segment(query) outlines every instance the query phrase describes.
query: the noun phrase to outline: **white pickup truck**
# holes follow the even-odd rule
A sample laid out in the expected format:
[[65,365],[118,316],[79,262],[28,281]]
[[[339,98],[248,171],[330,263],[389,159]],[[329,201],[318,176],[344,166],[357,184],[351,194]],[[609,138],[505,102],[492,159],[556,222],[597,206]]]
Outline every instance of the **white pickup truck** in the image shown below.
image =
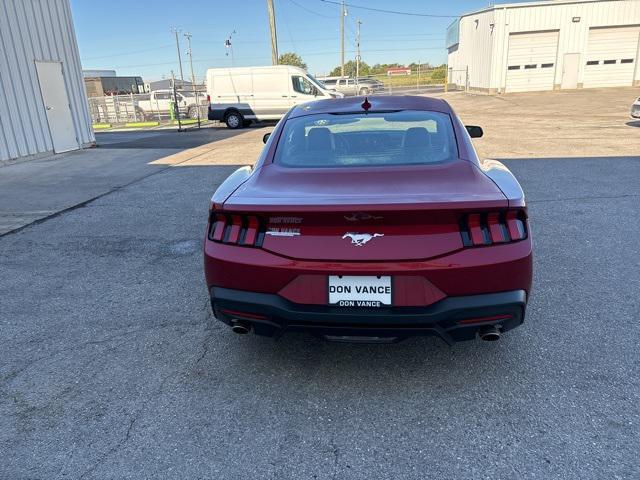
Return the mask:
[[[149,99],[137,99],[134,101],[135,105],[136,114],[143,119],[156,119],[159,115],[163,117],[170,115],[170,109],[174,101],[174,95],[171,89],[159,90],[152,91],[149,95]],[[186,91],[180,91],[175,94],[180,115],[194,119],[198,118],[198,105],[200,105],[200,117],[205,119],[208,106],[207,94],[203,92],[198,92]]]

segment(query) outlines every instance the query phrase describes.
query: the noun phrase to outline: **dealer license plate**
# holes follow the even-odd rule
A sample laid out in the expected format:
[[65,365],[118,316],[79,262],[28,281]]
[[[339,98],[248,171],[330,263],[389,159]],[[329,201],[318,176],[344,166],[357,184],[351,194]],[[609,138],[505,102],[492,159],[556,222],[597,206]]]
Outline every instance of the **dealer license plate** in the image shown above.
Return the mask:
[[329,276],[328,282],[329,300],[329,304],[334,305],[348,307],[380,307],[386,305],[391,305],[392,293],[391,276]]

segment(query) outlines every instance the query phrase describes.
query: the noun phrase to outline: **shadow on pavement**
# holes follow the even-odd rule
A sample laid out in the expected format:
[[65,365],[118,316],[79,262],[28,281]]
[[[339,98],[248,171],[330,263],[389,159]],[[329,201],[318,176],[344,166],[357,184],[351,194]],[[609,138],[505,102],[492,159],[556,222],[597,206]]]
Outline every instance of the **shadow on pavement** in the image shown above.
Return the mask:
[[136,131],[96,132],[96,140],[98,148],[105,149],[183,149],[197,147],[202,145],[227,139],[259,129],[266,125],[261,124],[247,128],[235,130],[231,130],[225,127],[208,127],[197,130],[192,130],[180,132],[173,130]]

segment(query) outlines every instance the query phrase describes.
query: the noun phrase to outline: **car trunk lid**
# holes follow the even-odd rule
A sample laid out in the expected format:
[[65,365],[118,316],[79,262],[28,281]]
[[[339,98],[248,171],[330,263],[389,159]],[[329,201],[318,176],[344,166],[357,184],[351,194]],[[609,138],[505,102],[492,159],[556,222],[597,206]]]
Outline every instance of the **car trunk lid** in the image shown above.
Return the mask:
[[415,260],[437,257],[462,248],[459,221],[462,214],[472,211],[507,208],[507,200],[495,184],[472,164],[464,161],[432,166],[370,169],[349,168],[339,169],[289,169],[271,165],[264,167],[228,198],[224,205],[224,210],[256,214],[260,216],[265,232],[262,248],[277,254],[296,259],[351,261]]

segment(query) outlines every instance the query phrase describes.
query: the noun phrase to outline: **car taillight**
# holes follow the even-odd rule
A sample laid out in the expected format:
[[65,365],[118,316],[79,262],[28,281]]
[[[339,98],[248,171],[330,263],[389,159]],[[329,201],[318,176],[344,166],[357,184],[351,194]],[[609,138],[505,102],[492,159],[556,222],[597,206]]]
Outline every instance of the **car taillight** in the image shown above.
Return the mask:
[[206,98],[207,102],[209,102],[210,104],[211,99],[210,95],[207,95]]
[[527,238],[527,232],[526,213],[522,210],[509,210],[505,211],[482,213],[473,213],[465,215],[461,218],[460,227],[464,247],[475,247],[520,241]]
[[227,214],[212,212],[210,218],[208,236],[209,240],[216,242],[251,247],[261,247],[264,240],[265,228],[257,216],[238,214]]

